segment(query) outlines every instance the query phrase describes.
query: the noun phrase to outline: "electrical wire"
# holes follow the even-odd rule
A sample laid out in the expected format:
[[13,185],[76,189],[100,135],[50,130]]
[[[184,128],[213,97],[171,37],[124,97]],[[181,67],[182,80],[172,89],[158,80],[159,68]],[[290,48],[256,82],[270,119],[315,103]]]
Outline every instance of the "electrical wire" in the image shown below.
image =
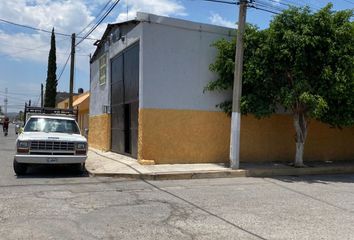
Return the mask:
[[272,2],[273,5],[278,5],[276,4],[282,5],[287,7],[292,6],[293,6],[293,5],[286,3],[284,3],[279,0],[278,1],[276,0],[267,0],[271,2]]
[[108,0],[106,4],[104,6],[92,21],[80,31],[77,35],[79,35],[85,31],[90,25],[94,23],[103,12],[112,0]]
[[40,99],[41,96],[39,95],[35,104],[34,105],[38,107]]
[[236,5],[239,3],[230,1],[218,0],[200,0],[203,1],[207,2],[220,3],[227,4]]
[[274,11],[281,12],[285,10],[285,8],[278,6],[274,6],[274,5],[270,3],[270,4],[264,1],[259,0],[255,0],[253,3],[253,5],[262,7],[263,8]]
[[115,1],[105,13],[96,23],[92,28],[91,26],[91,29],[82,37],[81,38],[77,44],[74,45],[77,46],[84,40],[89,38],[88,37],[102,22],[115,7],[120,1],[121,0],[115,0]]
[[[25,95],[29,96],[29,95],[33,96],[37,96],[37,94],[33,94],[23,93],[15,92],[17,93],[11,92],[7,92],[8,95],[22,95],[20,96]],[[2,92],[2,94],[6,94],[6,92],[2,91],[0,91],[0,95]]]
[[70,53],[67,58],[65,64],[63,66],[58,78],[57,77],[57,81],[58,83],[64,71],[71,56],[71,53]]
[[[17,23],[3,19],[0,18],[0,21],[5,23],[13,25],[19,27],[30,29],[36,31],[38,31],[52,34],[52,31],[47,30],[34,27],[22,24]],[[57,32],[54,33],[57,35],[68,37],[71,37],[71,34],[68,34]],[[96,39],[87,37],[83,39],[82,37],[77,36],[77,38],[82,38],[82,40],[86,39],[91,40],[98,40]]]
[[23,98],[15,97],[7,96],[4,94],[0,94],[0,96],[1,96],[8,99],[8,100],[21,101],[25,101],[29,98],[25,96]]
[[274,11],[270,10],[269,10],[262,8],[261,8],[253,5],[248,7],[263,11],[277,15],[281,13],[277,12]]
[[[49,52],[49,50],[41,50],[38,48],[28,48],[16,46],[10,44],[2,43],[3,44],[9,46],[13,48],[22,49],[26,50],[25,51],[21,51],[13,53],[14,54],[6,53],[0,54],[3,55],[11,56],[13,55],[17,55],[17,54],[29,51],[45,52]],[[56,54],[67,55],[67,53],[66,52],[56,51]],[[75,54],[78,56],[85,56],[85,57],[89,54]],[[49,45],[44,45],[47,46]]]
[[281,0],[281,1],[286,3],[292,6],[300,8],[304,8],[306,6],[310,7],[310,9],[318,11],[319,9],[319,8],[314,6],[314,5],[307,2],[306,2],[299,0],[298,1],[300,1],[305,4],[299,4],[298,2],[294,0]]
[[352,2],[348,0],[343,0],[346,2],[354,5],[354,2]]

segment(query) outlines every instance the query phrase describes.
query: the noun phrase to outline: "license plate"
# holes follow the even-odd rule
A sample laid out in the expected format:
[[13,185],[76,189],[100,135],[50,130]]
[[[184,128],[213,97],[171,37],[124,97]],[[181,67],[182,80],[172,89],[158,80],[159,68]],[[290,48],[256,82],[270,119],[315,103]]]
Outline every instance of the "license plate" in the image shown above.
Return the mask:
[[58,162],[58,159],[56,158],[47,158],[47,162],[50,163],[54,163]]

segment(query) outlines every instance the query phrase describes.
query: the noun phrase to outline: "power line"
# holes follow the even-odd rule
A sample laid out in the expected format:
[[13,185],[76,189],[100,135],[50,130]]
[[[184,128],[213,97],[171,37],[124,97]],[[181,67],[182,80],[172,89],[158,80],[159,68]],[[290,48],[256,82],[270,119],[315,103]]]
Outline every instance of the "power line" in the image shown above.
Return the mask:
[[[5,23],[20,27],[42,32],[49,33],[51,34],[53,32],[51,31],[34,27],[17,23],[3,19],[0,18],[0,21]],[[68,37],[72,37],[70,36],[72,35],[63,33],[57,32],[54,33],[57,35]],[[81,40],[87,39],[92,40],[96,40],[98,39],[90,38],[87,37]],[[83,38],[81,37],[76,37],[79,38]]]
[[249,7],[257,9],[263,11],[274,14],[278,15],[279,13],[274,11],[265,9],[252,5],[253,6],[249,6]]
[[84,36],[85,37],[81,37],[81,41],[80,39],[79,42],[74,46],[78,46],[83,40],[88,39],[88,37],[102,22],[115,7],[120,1],[121,0],[116,0],[111,6],[100,19],[96,23]]
[[42,96],[39,95],[35,104],[36,107],[37,105],[37,108],[40,100],[40,98]]
[[[45,52],[49,52],[49,50],[41,50],[38,48],[28,48],[16,46],[10,45],[11,44],[1,43],[8,46],[9,46],[13,48],[22,49],[24,49],[24,51],[22,51],[16,52],[12,54],[10,53],[4,53],[0,55],[4,55],[11,56],[13,55],[17,55],[24,52],[30,51]],[[56,54],[66,55],[68,53],[64,52],[56,51]],[[85,57],[89,54],[77,54],[77,56],[85,56]],[[48,46],[47,44],[46,46]]]
[[272,5],[277,5],[277,4],[289,7],[289,6],[293,6],[290,4],[284,3],[279,0],[278,1],[274,0],[267,0],[275,4]]
[[[299,0],[303,3],[305,4],[303,5],[304,4],[300,4],[294,0],[281,0],[281,1],[286,3],[290,5],[291,6],[302,8],[306,6],[311,7],[309,8],[317,11],[319,10],[319,8],[314,6],[315,5],[308,3],[310,2],[306,2]],[[317,6],[319,6],[318,4]]]
[[280,12],[284,11],[285,9],[279,6],[275,6],[272,4],[270,4],[266,2],[258,0],[254,0],[256,1],[253,1],[253,5],[258,7],[259,6],[268,10],[270,10]]
[[[38,96],[35,94],[22,93],[16,92],[17,93],[11,92],[6,93],[9,95],[19,95],[23,96],[21,95],[32,96]],[[2,92],[4,95],[5,92],[4,91],[0,91],[0,95]]]
[[69,60],[71,56],[71,53],[70,53],[67,58],[65,64],[63,66],[58,78],[57,77],[57,81],[59,81],[64,71]]
[[[24,99],[16,97],[11,97],[7,96],[8,99],[16,101],[25,101],[29,98],[27,97],[22,98]],[[0,94],[2,97],[6,97],[6,95],[4,94]]]
[[103,12],[112,0],[108,0],[106,4],[104,6],[92,21],[80,31],[77,35],[79,35],[85,31],[90,25],[94,23]]
[[[37,94],[32,94],[26,95],[28,94],[24,94],[21,96],[14,96],[10,95],[10,97],[8,93],[7,92],[7,96],[11,98],[16,98],[14,99],[18,98],[16,99],[21,99],[21,97],[25,98],[29,98],[27,97],[31,96],[34,97],[32,96],[37,96]],[[6,96],[6,93],[0,93],[0,96]]]
[[348,0],[343,0],[346,2],[354,5],[354,2],[352,2]]
[[200,0],[203,1],[217,3],[229,4],[233,5],[237,5],[239,3],[230,1],[218,0]]

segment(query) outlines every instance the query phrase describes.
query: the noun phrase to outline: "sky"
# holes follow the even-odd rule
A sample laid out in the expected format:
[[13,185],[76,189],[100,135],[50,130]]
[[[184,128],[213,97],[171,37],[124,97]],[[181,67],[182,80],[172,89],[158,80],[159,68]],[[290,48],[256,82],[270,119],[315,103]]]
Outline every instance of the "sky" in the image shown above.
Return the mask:
[[[50,34],[42,31],[37,31],[13,25],[0,21],[0,107],[4,107],[5,89],[8,88],[8,112],[16,112],[23,110],[24,102],[31,99],[32,105],[40,105],[40,87],[41,83],[45,84],[47,72],[48,56],[50,45]],[[58,82],[57,91],[69,91],[69,64],[64,68],[65,63],[70,53],[71,40],[70,33],[78,33],[94,19],[109,0],[0,0],[0,19],[49,31],[54,27],[56,33],[57,63],[57,78],[63,72]],[[100,39],[108,23],[120,22],[135,18],[137,12],[144,12],[204,23],[212,24],[235,28],[238,17],[238,6],[233,4],[217,3],[204,0],[121,0],[113,10],[89,37],[93,39]],[[325,0],[255,0],[258,7],[266,9],[269,11],[247,8],[247,22],[257,25],[261,28],[267,28],[271,20],[279,10],[286,8],[286,4],[297,6],[308,5],[312,10],[316,11],[331,1]],[[96,40],[86,40],[77,46],[75,64],[74,91],[81,87],[85,91],[89,90],[89,54],[94,52],[95,48],[93,44]],[[335,10],[354,9],[354,0],[332,0]],[[62,36],[57,33],[62,33],[69,36]]]

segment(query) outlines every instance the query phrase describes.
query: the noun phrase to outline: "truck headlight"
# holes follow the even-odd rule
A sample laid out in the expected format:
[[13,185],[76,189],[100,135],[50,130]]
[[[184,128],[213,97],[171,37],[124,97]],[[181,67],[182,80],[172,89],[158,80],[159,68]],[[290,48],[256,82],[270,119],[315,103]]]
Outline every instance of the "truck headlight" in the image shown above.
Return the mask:
[[76,155],[86,155],[86,151],[87,143],[81,142],[83,143],[76,143],[76,152],[75,150]]
[[28,153],[29,151],[29,142],[25,141],[18,141],[17,146],[17,152],[20,153]]
[[76,145],[76,149],[79,150],[86,150],[86,143],[77,143]]
[[19,141],[18,144],[18,148],[28,148],[29,147],[29,143],[26,141]]

